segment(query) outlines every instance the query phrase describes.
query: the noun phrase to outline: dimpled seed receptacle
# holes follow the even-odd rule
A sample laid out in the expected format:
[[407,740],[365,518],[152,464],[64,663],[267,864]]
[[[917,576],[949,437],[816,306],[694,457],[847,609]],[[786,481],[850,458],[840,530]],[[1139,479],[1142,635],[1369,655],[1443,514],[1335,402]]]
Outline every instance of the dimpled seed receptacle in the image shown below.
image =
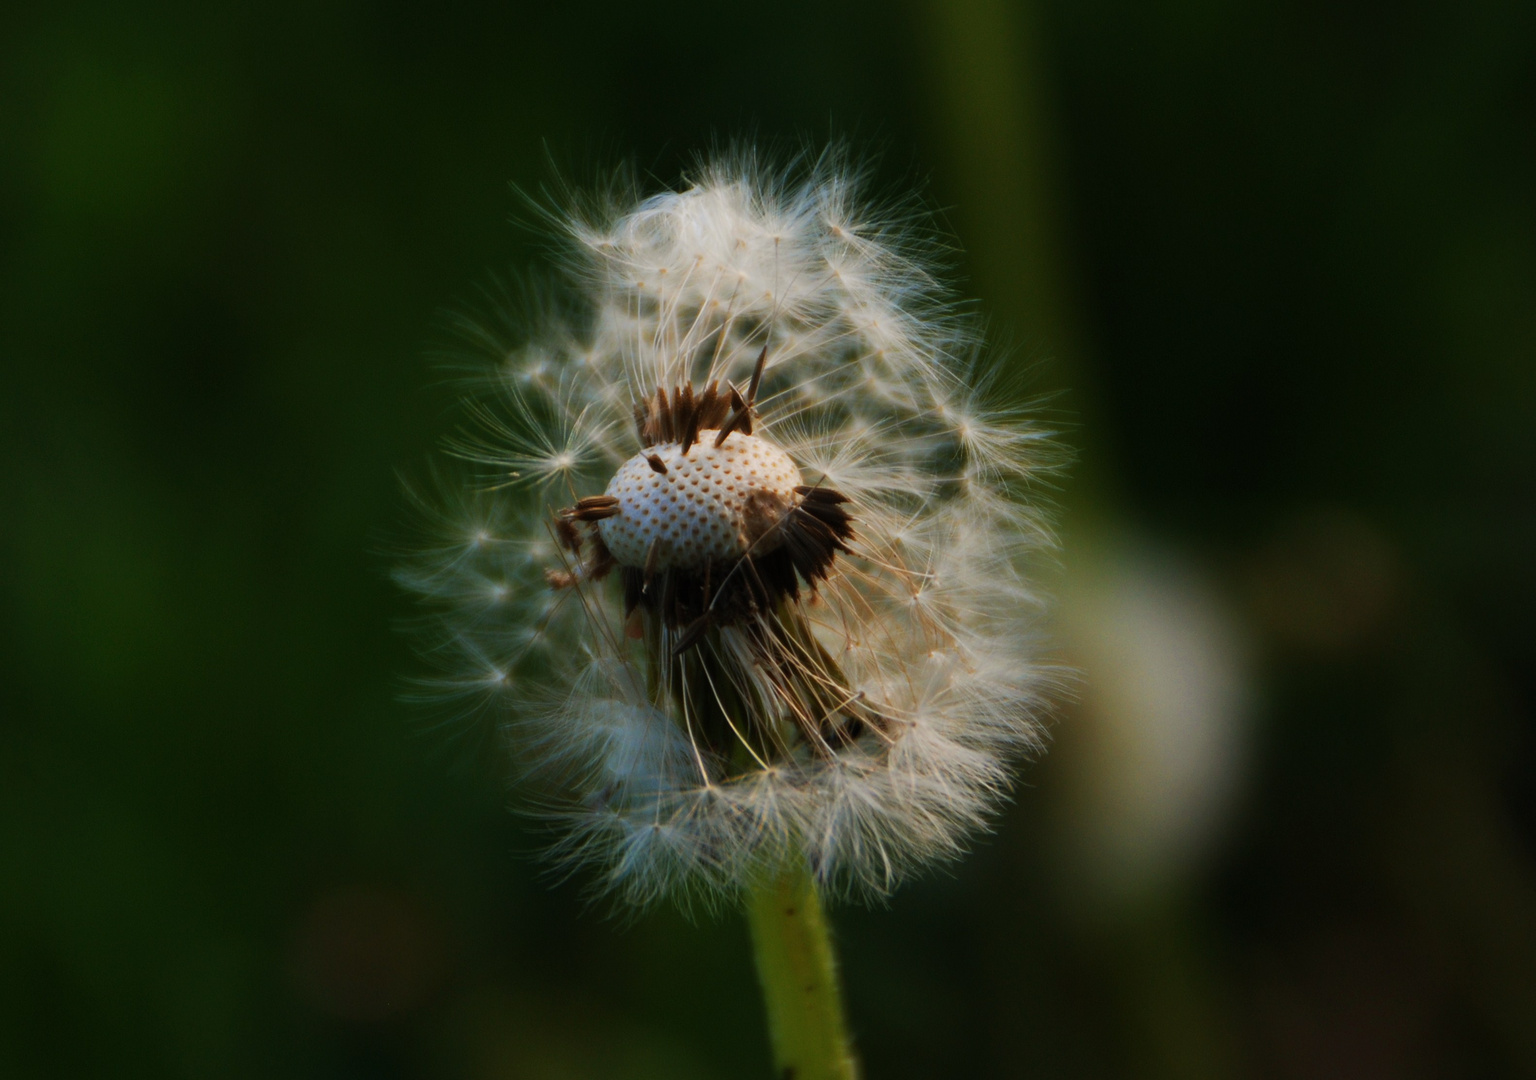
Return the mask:
[[[795,488],[803,482],[799,468],[783,450],[759,437],[732,432],[720,447],[715,447],[716,430],[703,430],[685,454],[680,443],[665,443],[647,448],[621,465],[605,492],[618,500],[618,513],[597,523],[603,542],[621,566],[645,568],[653,541],[658,541],[654,570],[699,567],[707,561],[735,559],[750,550],[756,555],[770,551],[781,543],[775,527],[796,501]],[[656,468],[653,457],[666,471]]]

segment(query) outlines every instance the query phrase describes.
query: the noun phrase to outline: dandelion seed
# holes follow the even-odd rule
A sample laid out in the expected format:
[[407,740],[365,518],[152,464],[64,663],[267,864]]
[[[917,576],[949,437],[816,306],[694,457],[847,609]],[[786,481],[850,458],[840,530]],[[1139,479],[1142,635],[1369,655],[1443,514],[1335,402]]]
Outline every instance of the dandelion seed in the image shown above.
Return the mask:
[[489,468],[485,490],[460,500],[476,523],[469,544],[441,543],[400,576],[441,615],[433,652],[452,691],[499,695],[524,762],[545,772],[559,796],[557,859],[594,868],[598,885],[640,904],[662,897],[728,898],[790,859],[810,866],[822,887],[884,894],[917,866],[956,855],[1005,794],[1011,759],[1039,747],[1043,668],[1031,653],[1038,602],[1022,570],[1029,554],[1049,542],[1038,511],[1020,500],[1043,465],[1041,434],[1014,414],[983,402],[971,376],[979,343],[936,284],[911,212],[881,215],[857,200],[858,179],[835,152],[799,172],[774,172],[739,152],[707,162],[683,189],[609,201],[564,218],[576,295],[586,308],[576,323],[531,329],[528,344],[499,356],[498,401],[474,405],[480,433],[456,440],[454,451]]

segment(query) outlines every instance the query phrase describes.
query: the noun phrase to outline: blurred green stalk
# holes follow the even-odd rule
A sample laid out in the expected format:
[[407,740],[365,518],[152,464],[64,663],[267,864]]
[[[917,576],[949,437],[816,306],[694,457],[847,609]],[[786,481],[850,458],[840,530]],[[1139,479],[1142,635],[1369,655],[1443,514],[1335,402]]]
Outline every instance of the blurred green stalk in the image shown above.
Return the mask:
[[753,889],[748,898],[747,914],[759,977],[763,991],[777,1075],[795,1080],[853,1080],[859,1074],[848,1036],[830,931],[813,877],[805,866],[796,862]]

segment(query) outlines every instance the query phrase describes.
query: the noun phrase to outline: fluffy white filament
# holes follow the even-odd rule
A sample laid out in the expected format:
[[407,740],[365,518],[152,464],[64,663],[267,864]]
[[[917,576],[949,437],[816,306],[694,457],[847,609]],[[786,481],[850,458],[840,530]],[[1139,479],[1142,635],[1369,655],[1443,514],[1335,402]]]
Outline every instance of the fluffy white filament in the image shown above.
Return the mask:
[[[785,858],[806,858],[823,883],[852,892],[885,893],[912,867],[957,854],[1005,793],[1012,759],[1039,746],[1043,669],[1033,657],[1038,601],[1021,572],[1028,555],[1050,541],[1023,488],[1041,466],[1042,435],[1008,410],[985,406],[970,374],[978,341],[952,313],[928,268],[917,214],[879,216],[859,200],[857,180],[837,153],[797,172],[773,172],[738,152],[704,163],[685,188],[636,199],[622,193],[560,219],[569,241],[576,316],[529,329],[529,338],[497,356],[496,393],[474,407],[483,434],[456,447],[493,473],[437,514],[441,536],[399,574],[434,610],[430,651],[450,692],[501,704],[520,759],[545,775],[560,828],[557,858],[597,868],[600,886],[639,904],[664,896],[722,898]],[[551,531],[556,509],[601,492],[639,449],[632,409],[659,388],[745,385],[766,346],[755,434],[787,452],[806,480],[847,495],[857,537],[814,591],[803,587],[797,604],[852,689],[888,722],[853,739],[725,759],[704,751],[687,715],[654,687],[657,659],[627,630],[623,591],[615,579],[591,580]],[[747,631],[724,625],[708,646],[749,685],[761,685]],[[567,588],[551,588],[546,571],[566,573]]]

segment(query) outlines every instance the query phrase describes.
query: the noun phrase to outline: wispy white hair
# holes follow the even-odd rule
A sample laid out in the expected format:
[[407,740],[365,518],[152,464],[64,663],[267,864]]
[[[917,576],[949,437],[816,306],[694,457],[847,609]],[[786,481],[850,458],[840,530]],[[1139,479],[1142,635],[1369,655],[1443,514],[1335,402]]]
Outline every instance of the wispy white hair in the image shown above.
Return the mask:
[[[628,900],[726,898],[785,859],[806,859],[824,885],[850,893],[886,893],[913,867],[954,856],[1005,796],[1014,760],[1042,746],[1043,697],[1052,669],[1037,659],[1039,599],[1025,576],[1033,554],[1050,545],[1034,482],[1051,459],[1048,441],[1016,410],[988,403],[974,375],[981,342],[935,279],[932,231],[910,204],[878,209],[863,197],[861,176],[840,150],[775,170],[745,149],[703,160],[678,189],[643,195],[627,183],[554,214],[566,242],[570,318],[543,314],[516,345],[497,345],[492,386],[473,406],[476,433],[453,444],[486,474],[449,498],[438,539],[398,574],[432,609],[427,651],[443,672],[443,690],[495,706],[559,828],[555,859],[596,869],[597,886]],[[846,495],[858,539],[797,609],[854,694],[884,721],[856,738],[728,759],[701,747],[684,708],[658,691],[642,645],[626,638],[624,596],[614,582],[588,579],[550,531],[555,508],[597,492],[638,449],[632,410],[658,388],[710,383],[743,387],[766,346],[755,431],[789,454],[808,480]],[[717,662],[737,665],[745,685],[756,679],[749,631],[723,627],[709,644]],[[552,567],[573,587],[551,589]]]

